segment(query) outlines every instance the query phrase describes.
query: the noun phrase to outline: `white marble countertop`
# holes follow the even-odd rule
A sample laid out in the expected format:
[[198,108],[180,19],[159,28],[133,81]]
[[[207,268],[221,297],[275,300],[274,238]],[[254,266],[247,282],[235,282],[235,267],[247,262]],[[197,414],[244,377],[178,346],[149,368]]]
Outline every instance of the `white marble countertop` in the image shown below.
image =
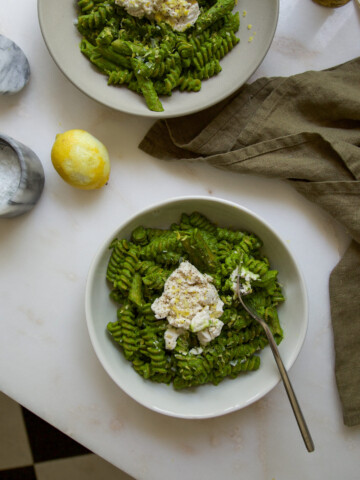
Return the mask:
[[[334,356],[328,292],[328,277],[349,242],[344,230],[326,214],[280,181],[232,174],[204,166],[157,161],[138,150],[137,145],[153,121],[123,114],[101,106],[83,94],[62,75],[48,53],[39,30],[36,0],[0,1],[0,32],[15,41],[26,53],[31,67],[31,80],[22,93],[9,97],[0,97],[0,131],[28,145],[41,158],[46,174],[45,190],[37,206],[25,216],[0,221],[0,388],[8,395],[96,453],[138,479],[182,478],[279,480],[358,478],[360,439],[360,427],[344,427],[334,375]],[[216,196],[237,202],[256,212],[277,230],[302,266],[309,297],[309,327],[303,350],[289,373],[315,442],[315,453],[308,454],[305,448],[281,383],[261,400],[245,409],[216,419],[190,421],[166,417],[140,406],[119,389],[103,370],[92,348],[85,323],[84,292],[89,264],[102,241],[125,219],[148,205],[173,196],[194,194]],[[355,0],[335,10],[320,7],[309,0],[281,0],[279,22],[274,41],[264,61],[253,77],[295,74],[310,69],[323,69],[357,57],[360,52],[360,9]],[[109,185],[98,191],[79,191],[64,183],[51,166],[50,151],[56,134],[72,128],[83,128],[103,141],[110,153],[112,169]]]

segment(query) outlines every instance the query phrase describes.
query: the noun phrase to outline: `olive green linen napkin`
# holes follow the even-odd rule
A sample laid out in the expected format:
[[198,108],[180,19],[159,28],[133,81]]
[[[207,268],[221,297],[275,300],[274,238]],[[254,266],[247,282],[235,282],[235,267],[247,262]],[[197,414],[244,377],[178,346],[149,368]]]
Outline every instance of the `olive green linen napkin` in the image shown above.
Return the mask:
[[243,87],[230,98],[202,112],[184,117],[156,122],[139,145],[142,150],[158,158],[172,160],[183,160],[207,163],[215,167],[244,174],[248,173],[282,179],[288,182],[309,200],[315,202],[341,223],[352,238],[350,245],[343,257],[331,273],[329,282],[331,310],[335,349],[335,374],[343,411],[344,423],[350,426],[360,424],[360,214],[360,57],[343,64],[323,71],[310,71],[289,77],[262,78]]

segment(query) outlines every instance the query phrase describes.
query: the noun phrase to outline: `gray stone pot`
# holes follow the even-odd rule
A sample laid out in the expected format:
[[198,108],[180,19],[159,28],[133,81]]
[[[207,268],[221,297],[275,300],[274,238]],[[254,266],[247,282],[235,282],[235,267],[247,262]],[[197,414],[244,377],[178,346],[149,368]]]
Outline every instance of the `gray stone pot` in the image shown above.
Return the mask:
[[[39,199],[42,193],[45,181],[44,170],[41,161],[31,149],[10,137],[0,133],[0,150],[9,149],[16,154],[19,163],[20,171],[19,183],[17,189],[10,198],[0,203],[0,217],[14,217],[25,213],[33,208]],[[6,180],[0,178],[0,183]]]

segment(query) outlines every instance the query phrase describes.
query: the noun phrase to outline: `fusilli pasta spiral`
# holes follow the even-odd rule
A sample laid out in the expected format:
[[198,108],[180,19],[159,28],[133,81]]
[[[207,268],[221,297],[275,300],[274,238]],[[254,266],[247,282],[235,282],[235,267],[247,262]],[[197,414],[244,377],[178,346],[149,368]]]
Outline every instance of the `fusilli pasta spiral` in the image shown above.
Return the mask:
[[107,77],[107,85],[118,86],[125,85],[131,90],[143,95],[149,109],[155,111],[164,111],[158,95],[171,95],[176,88],[182,91],[199,91],[204,80],[221,73],[220,61],[240,40],[235,35],[239,28],[239,12],[232,14],[235,0],[199,0],[200,14],[195,24],[183,32],[177,32],[166,22],[131,16],[113,0],[77,0],[78,11],[77,28],[82,37],[79,50]]
[[[178,223],[173,223],[167,230],[139,227],[132,231],[130,239],[114,239],[110,246],[111,251],[106,276],[111,291],[110,296],[117,305],[117,320],[107,324],[107,331],[120,347],[126,359],[130,361],[135,371],[146,379],[167,384],[172,383],[175,389],[189,388],[209,383],[217,385],[226,377],[231,378],[260,367],[260,358],[257,354],[269,343],[262,329],[242,307],[235,294],[231,275],[234,269],[241,267],[253,275],[252,287],[247,301],[268,323],[278,344],[284,337],[277,311],[278,305],[285,300],[277,276],[277,271],[271,269],[269,260],[261,252],[262,241],[252,233],[219,227],[199,212],[188,214],[182,214]],[[169,325],[167,319],[155,317],[151,304],[160,296],[168,276],[185,260],[192,262],[199,271],[210,275],[224,305],[223,313],[220,318],[223,326],[220,334],[208,343],[200,344],[197,335],[189,330],[180,330],[173,350],[166,349],[165,332]]]

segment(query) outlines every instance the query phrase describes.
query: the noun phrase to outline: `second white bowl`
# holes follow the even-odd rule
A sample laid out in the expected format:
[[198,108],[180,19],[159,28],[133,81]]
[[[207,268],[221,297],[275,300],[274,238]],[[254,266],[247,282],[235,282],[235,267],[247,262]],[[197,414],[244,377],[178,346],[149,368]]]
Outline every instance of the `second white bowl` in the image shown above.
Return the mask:
[[278,279],[282,286],[286,300],[279,308],[279,318],[284,331],[284,339],[278,347],[285,366],[288,370],[293,364],[299,353],[305,338],[308,320],[307,296],[304,282],[299,267],[285,244],[272,228],[257,215],[247,209],[229,201],[210,197],[182,197],[168,200],[140,212],[118,227],[109,238],[105,239],[90,267],[86,288],[86,318],[91,341],[98,357],[105,370],[119,387],[137,402],[159,413],[176,417],[196,419],[219,416],[245,407],[260,399],[278,383],[280,377],[269,346],[260,353],[261,365],[259,370],[241,375],[235,379],[226,379],[217,386],[207,384],[194,389],[177,391],[171,386],[151,382],[138,375],[113,342],[106,329],[107,323],[116,319],[116,305],[109,300],[109,288],[106,282],[106,271],[110,254],[109,245],[114,237],[129,238],[131,232],[139,225],[148,227],[169,228],[171,224],[178,221],[182,213],[200,212],[219,226],[244,230],[255,233],[263,242],[263,252],[269,258],[272,268],[279,270]]

